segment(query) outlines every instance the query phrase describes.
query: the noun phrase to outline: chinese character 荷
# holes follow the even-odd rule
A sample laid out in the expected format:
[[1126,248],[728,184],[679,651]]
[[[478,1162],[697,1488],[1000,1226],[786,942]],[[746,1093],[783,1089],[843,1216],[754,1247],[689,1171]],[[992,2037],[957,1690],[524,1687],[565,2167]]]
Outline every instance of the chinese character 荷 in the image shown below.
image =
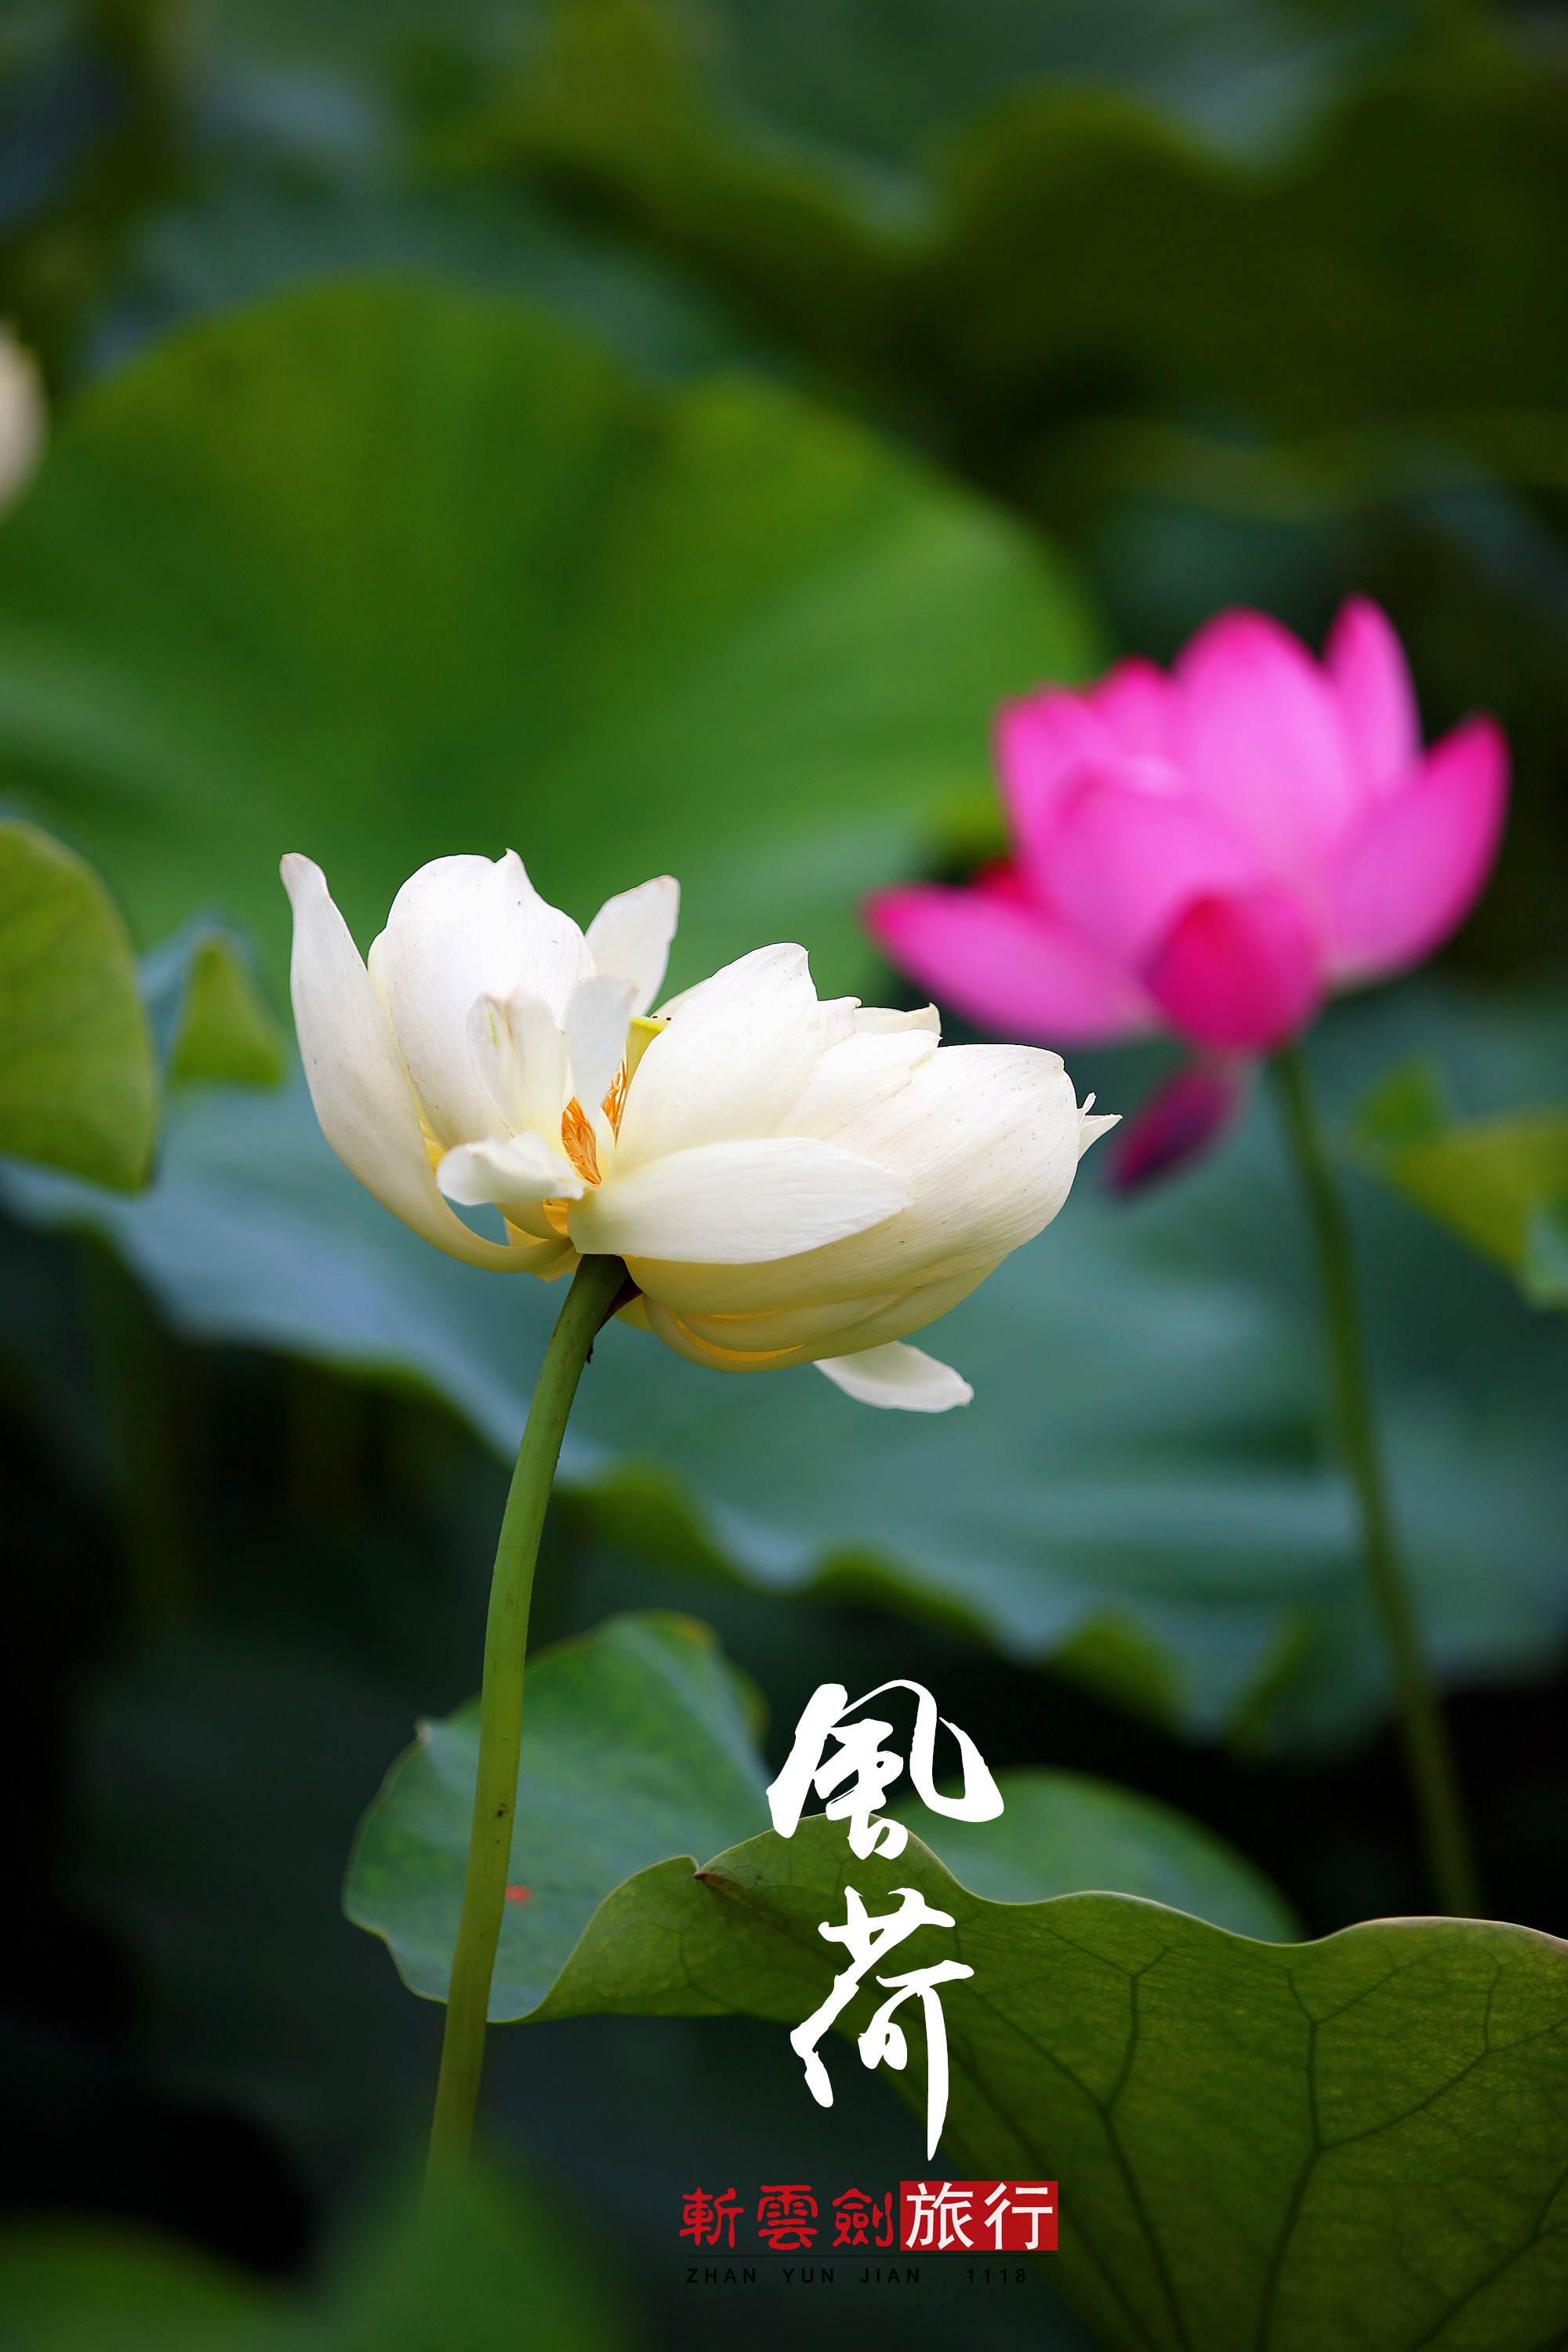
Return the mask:
[[[837,1976],[826,2001],[790,2034],[791,2044],[804,2062],[807,2084],[820,2106],[833,2104],[831,2083],[816,2044],[859,1990],[862,1979],[887,1953],[922,1926],[954,1927],[952,1916],[929,1907],[916,1888],[893,1889],[901,1899],[899,1910],[872,1919],[856,1888],[846,1886],[847,1921],[842,1927],[823,1923],[818,1930],[826,1940],[842,1943],[850,1953],[850,1967]],[[973,1969],[960,1963],[949,1962],[899,1977],[878,1977],[877,1983],[896,1989],[893,1999],[879,2009],[858,2043],[863,2064],[872,2068],[883,2060],[900,2071],[908,2060],[903,2031],[891,2021],[891,2012],[912,1993],[921,1997],[927,2032],[928,2110],[928,2158],[934,2153],[945,2115],[948,2084],[945,2025],[934,1985],[973,1976]]]

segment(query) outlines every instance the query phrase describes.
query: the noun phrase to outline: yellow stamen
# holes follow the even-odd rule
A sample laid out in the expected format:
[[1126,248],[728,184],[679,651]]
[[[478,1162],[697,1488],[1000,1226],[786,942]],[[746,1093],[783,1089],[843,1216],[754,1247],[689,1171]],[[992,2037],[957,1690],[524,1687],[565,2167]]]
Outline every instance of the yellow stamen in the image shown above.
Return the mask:
[[602,1106],[614,1133],[618,1136],[629,1084],[647,1046],[668,1024],[664,1018],[654,1016],[635,1016],[629,1024],[626,1053]]
[[666,1018],[649,1015],[634,1017],[629,1025],[625,1066],[626,1084],[629,1084],[645,1052],[653,1040],[668,1024]]
[[601,1180],[593,1129],[576,1097],[573,1097],[566,1107],[562,1124],[562,1137],[564,1151],[577,1171],[587,1182],[596,1186]]

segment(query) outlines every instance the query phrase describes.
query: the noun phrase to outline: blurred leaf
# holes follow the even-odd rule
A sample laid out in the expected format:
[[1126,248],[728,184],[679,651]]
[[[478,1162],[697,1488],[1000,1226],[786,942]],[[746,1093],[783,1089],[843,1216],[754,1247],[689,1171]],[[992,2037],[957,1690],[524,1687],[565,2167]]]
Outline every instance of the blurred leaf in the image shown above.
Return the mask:
[[[1524,971],[1561,950],[1568,891],[1564,793],[1568,318],[1558,225],[1568,204],[1567,80],[1562,53],[1471,3],[1403,15],[1356,6],[1321,12],[1319,38],[1337,26],[1338,53],[1288,137],[1244,157],[1129,93],[1163,42],[1220,25],[1218,11],[1156,10],[1145,34],[1056,79],[1015,86],[949,132],[926,184],[905,185],[901,203],[854,181],[831,149],[833,106],[786,94],[784,110],[816,138],[786,140],[749,67],[738,104],[722,44],[692,38],[689,9],[634,0],[561,0],[551,35],[510,84],[476,74],[469,105],[431,134],[434,167],[459,180],[526,188],[608,253],[640,252],[713,292],[788,365],[921,444],[1074,548],[1130,650],[1170,653],[1219,605],[1258,604],[1315,636],[1350,585],[1378,594],[1405,636],[1434,732],[1481,707],[1500,718],[1515,748],[1516,803],[1497,879],[1461,950],[1474,968]],[[921,21],[868,16],[887,101],[921,75]],[[796,11],[777,47],[853,46],[866,20]],[[979,94],[993,24],[955,30],[980,69],[948,74],[949,92]],[[1025,71],[1063,27],[1054,6],[1009,51]]]
[[[690,1621],[651,1614],[616,1619],[592,1635],[544,1652],[530,1664],[511,1875],[529,1894],[506,1906],[489,2004],[492,2022],[522,2018],[545,2000],[598,1906],[624,1879],[674,1853],[708,1853],[718,1837],[745,1835],[766,1824],[765,1767],[752,1749],[712,1634]],[[1267,1881],[1218,1840],[1159,1803],[1068,1774],[1012,1773],[1001,1778],[1008,1809],[1000,1822],[973,1827],[940,1822],[936,1840],[984,1890],[1012,1902],[1111,1881],[1122,1891],[1195,1909],[1245,1933],[1279,1938],[1290,1932],[1290,1914]],[[348,1916],[386,1941],[405,1983],[428,1999],[444,2000],[461,1905],[478,1756],[478,1700],[441,1723],[423,1725],[419,1743],[396,1763],[362,1825],[343,1895]],[[932,1818],[917,1803],[892,1809],[923,1832]]]
[[[770,1832],[693,1870],[675,1860],[641,1873],[602,1906],[539,2014],[748,2012],[797,2024],[827,1995],[836,1966],[816,1928],[845,1915],[845,1885],[853,1882],[875,1916],[908,1884],[956,1922],[953,1930],[924,1927],[899,1948],[900,1969],[958,1958],[975,1974],[942,1989],[952,2072],[943,2167],[981,2178],[1059,2179],[1062,2246],[1053,2273],[1106,2345],[1143,2352],[1338,2347],[1399,2352],[1438,2340],[1499,2352],[1529,2352],[1568,2326],[1568,2277],[1559,2254],[1568,2141],[1568,1958],[1559,1943],[1524,1928],[1453,1920],[1373,1922],[1307,1946],[1250,1942],[1170,1911],[1108,1894],[1000,1906],[968,1892],[915,1837],[896,1861],[855,1862],[837,1822],[806,1819],[787,1844]],[[909,2032],[915,2062],[893,2081],[911,2105],[924,2105],[923,2034]],[[883,1992],[870,1982],[838,2021],[847,2039],[863,2030]],[[840,2045],[826,2060],[833,2075],[855,2063]]]
[[805,933],[826,986],[848,986],[874,968],[851,914],[858,891],[940,851],[947,813],[985,781],[988,719],[1000,695],[1090,659],[1092,637],[1067,578],[1006,522],[855,429],[755,383],[710,383],[669,396],[641,388],[588,349],[511,304],[383,283],[318,289],[188,331],[79,398],[0,545],[0,770],[98,857],[142,931],[162,935],[215,897],[259,940],[269,982],[281,987],[288,927],[278,856],[308,850],[367,946],[405,877],[436,855],[519,845],[540,888],[585,919],[609,892],[671,869],[688,891],[671,985],[679,986],[765,939]]
[[931,219],[879,230],[825,170],[778,153],[721,113],[670,13],[635,0],[563,0],[543,56],[444,142],[449,166],[489,173],[509,169],[720,282],[813,359],[878,377],[900,403],[940,401],[975,453],[1068,407],[1196,401],[1300,431],[1405,406],[1413,385],[1432,408],[1563,406],[1568,374],[1555,229],[1565,186],[1559,72],[1508,44],[1479,16],[1455,9],[1377,60],[1300,152],[1259,167],[1221,156],[1119,92],[1042,83],[973,116],[947,158]]
[[135,966],[121,920],[100,880],[79,859],[29,824],[0,822],[0,1150],[127,1191],[144,1182],[152,1152],[156,1118],[156,1089],[151,1041],[138,991]]
[[[603,1335],[567,1433],[559,1484],[594,1528],[633,1553],[686,1570],[937,1621],[1025,1660],[1047,1661],[1161,1722],[1275,1748],[1343,1743],[1388,1706],[1385,1649],[1363,1592],[1353,1516],[1331,1442],[1309,1234],[1266,1089],[1210,1161],[1128,1203],[1107,1200],[1089,1160],[1060,1220],[932,1330],[931,1342],[975,1382],[975,1403],[934,1423],[853,1407],[812,1369],[731,1379],[688,1365],[618,1323]],[[178,1330],[268,1346],[431,1386],[510,1458],[557,1303],[548,1286],[461,1267],[412,1235],[350,1180],[325,1147],[300,1081],[276,1097],[210,1089],[171,1106],[157,1186],[132,1205],[16,1166],[0,1171],[0,1199],[28,1223],[87,1227],[110,1235]],[[1530,1313],[1482,1266],[1376,1187],[1354,1200],[1374,1360],[1399,1509],[1433,1655],[1445,1676],[1534,1677],[1560,1654],[1568,1610],[1568,1460],[1560,1438],[1568,1330]],[[1530,1096],[1562,1062],[1560,1005],[1468,999],[1428,985],[1343,1003],[1313,1035],[1318,1081],[1333,1117],[1401,1058],[1433,1051],[1477,1108]],[[1114,1108],[1145,1087],[1133,1059],[1103,1056],[1074,1073]]]
[[89,2223],[16,2226],[0,2240],[0,2347],[16,2352],[513,2352],[524,2316],[530,2337],[557,2352],[612,2352],[625,2338],[601,2283],[602,2266],[583,2258],[558,2214],[491,2172],[478,2168],[461,2186],[448,2185],[420,2217],[402,2200],[310,2299],[268,2290],[167,2242]]
[[[747,1835],[766,1822],[765,1775],[713,1634],[690,1620],[651,1614],[614,1620],[593,1634],[545,1651],[529,1664],[511,1875],[529,1894],[506,1904],[490,2000],[491,2020],[514,2019],[538,2005],[603,1897],[634,1872],[673,1853],[709,1852],[718,1841]],[[343,1895],[349,1918],[387,1940],[405,1981],[429,1999],[444,1999],[461,1903],[478,1762],[479,1699],[441,1722],[422,1724],[418,1743],[393,1766],[382,1792],[362,1823]]]
[[396,2147],[426,2125],[437,2057],[423,2009],[408,2001],[377,1952],[341,1917],[342,1870],[358,1817],[388,1756],[406,1735],[413,1706],[372,1654],[300,1632],[274,1564],[266,1615],[253,1607],[237,1630],[202,1630],[145,1644],[99,1669],[81,1694],[73,1727],[74,1840],[71,1897],[133,1951],[142,1992],[136,2024],[137,2057],[150,2077],[180,2100],[244,2113],[281,2142],[314,2194],[335,2198],[372,2152]]
[[182,935],[153,950],[142,961],[142,986],[154,1026],[166,1083],[172,1087],[205,1082],[245,1084],[271,1087],[281,1085],[287,1070],[285,1042],[253,976],[244,945],[231,931],[198,922]]
[[7,2352],[210,2352],[210,2347],[240,2352],[275,2340],[274,2312],[249,2282],[183,2247],[122,2228],[88,2222],[38,2222],[29,2225],[13,2222],[0,2238],[0,2346]]
[[940,136],[1009,89],[1044,79],[1101,83],[1142,92],[1174,114],[1237,145],[1274,144],[1319,104],[1336,70],[1366,45],[1360,10],[1317,12],[1268,0],[969,0],[961,12],[943,0],[906,0],[893,12],[877,0],[711,0],[708,8],[683,10],[709,37],[704,50],[728,89],[766,127],[889,162],[922,163]]
[[25,342],[41,354],[51,390],[58,394],[72,382],[93,311],[121,267],[127,239],[144,215],[188,185],[195,173],[184,79],[186,41],[179,0],[62,0],[62,5],[9,10],[0,28],[0,143],[6,156],[4,200],[0,206],[0,316],[15,322]]
[[1563,1256],[1563,1217],[1568,1209],[1568,1110],[1544,1109],[1473,1122],[1445,1124],[1441,1097],[1434,1097],[1428,1074],[1416,1066],[1394,1072],[1359,1105],[1347,1136],[1354,1155],[1405,1198],[1507,1272],[1535,1306],[1568,1306],[1568,1265]]
[[995,1775],[1006,1804],[1003,1816],[993,1822],[969,1823],[935,1815],[909,1797],[889,1807],[971,1891],[996,1903],[1037,1902],[1092,1888],[1104,1888],[1168,1905],[1239,1935],[1268,1941],[1286,1942],[1300,1934],[1300,1923],[1270,1882],[1215,1834],[1160,1801],[1083,1775],[1065,1772],[1012,1770]]
[[1530,1221],[1521,1281],[1526,1295],[1535,1304],[1568,1307],[1568,1202],[1559,1201],[1538,1209]]

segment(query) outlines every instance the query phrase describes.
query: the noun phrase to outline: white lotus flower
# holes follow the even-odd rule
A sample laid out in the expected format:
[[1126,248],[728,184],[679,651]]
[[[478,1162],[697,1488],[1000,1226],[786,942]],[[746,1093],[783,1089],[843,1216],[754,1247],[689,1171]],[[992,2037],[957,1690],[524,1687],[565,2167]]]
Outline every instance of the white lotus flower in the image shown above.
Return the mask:
[[[931,1412],[969,1401],[972,1391],[954,1371],[900,1341],[946,1311],[1058,1213],[1082,1151],[1112,1120],[1080,1110],[1058,1055],[1025,1046],[941,1048],[935,1008],[910,1014],[818,1000],[799,946],[771,946],[742,958],[650,1017],[679,909],[678,884],[663,877],[607,902],[585,932],[535,893],[517,856],[499,860],[457,856],[425,866],[402,887],[365,965],[315,865],[297,855],[281,863],[295,917],[290,989],[305,1068],[322,1131],[352,1173],[414,1230],[468,1264],[557,1276],[593,1253],[622,1256],[639,1295],[619,1312],[693,1361],[736,1371],[814,1361],[845,1391],[870,1403]],[[508,1241],[486,1241],[454,1214],[450,1202],[499,1208]]]
[[11,504],[25,486],[41,456],[47,430],[47,407],[37,362],[19,343],[10,328],[0,324],[0,509]]

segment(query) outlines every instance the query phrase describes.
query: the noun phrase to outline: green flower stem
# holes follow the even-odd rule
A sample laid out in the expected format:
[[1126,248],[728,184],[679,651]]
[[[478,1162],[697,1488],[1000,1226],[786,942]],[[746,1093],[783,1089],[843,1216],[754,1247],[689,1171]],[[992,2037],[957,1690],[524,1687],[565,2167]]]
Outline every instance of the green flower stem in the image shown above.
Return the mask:
[[448,1991],[440,2070],[429,2145],[427,2182],[464,2168],[468,2155],[480,2081],[490,1987],[508,1882],[520,1762],[526,1640],[534,1570],[547,1504],[572,1402],[594,1342],[626,1276],[619,1257],[590,1256],[581,1261],[542,1361],[510,1486],[495,1558],[485,1642],[478,1774],[462,1906]]
[[1341,1439],[1359,1504],[1365,1567],[1394,1667],[1407,1770],[1418,1811],[1430,1879],[1442,1908],[1453,1916],[1479,1916],[1479,1888],[1469,1834],[1442,1709],[1425,1656],[1413,1594],[1396,1537],[1365,1360],[1351,1233],[1342,1197],[1332,1172],[1303,1057],[1294,1045],[1279,1052],[1274,1063],[1291,1141],[1309,1200],[1317,1241]]

